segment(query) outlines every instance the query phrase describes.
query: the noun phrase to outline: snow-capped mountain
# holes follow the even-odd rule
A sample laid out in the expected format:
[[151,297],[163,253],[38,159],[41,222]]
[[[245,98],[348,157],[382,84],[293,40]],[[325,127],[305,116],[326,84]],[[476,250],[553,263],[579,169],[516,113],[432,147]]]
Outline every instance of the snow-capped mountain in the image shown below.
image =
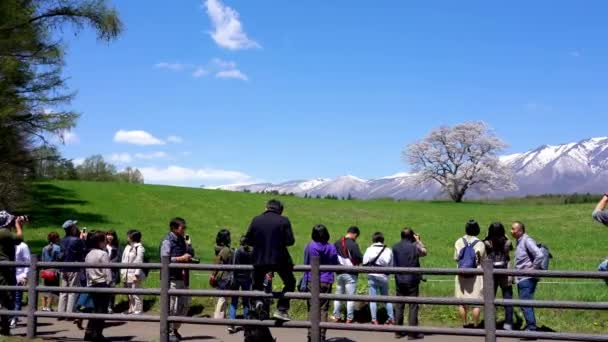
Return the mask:
[[[608,136],[559,145],[544,145],[528,152],[502,156],[500,160],[504,165],[513,169],[516,183],[519,189],[515,192],[489,194],[497,197],[526,195],[530,194],[587,192],[602,193],[608,189]],[[442,197],[441,188],[435,184],[418,184],[413,173],[399,173],[394,175],[377,179],[366,180],[352,176],[344,176],[333,179],[319,179],[286,182],[279,184],[268,183],[245,185],[232,185],[221,187],[221,190],[262,192],[277,191],[281,193],[293,193],[300,196],[322,196],[331,195],[341,197],[352,197],[364,199],[389,197],[399,199],[432,199]]]

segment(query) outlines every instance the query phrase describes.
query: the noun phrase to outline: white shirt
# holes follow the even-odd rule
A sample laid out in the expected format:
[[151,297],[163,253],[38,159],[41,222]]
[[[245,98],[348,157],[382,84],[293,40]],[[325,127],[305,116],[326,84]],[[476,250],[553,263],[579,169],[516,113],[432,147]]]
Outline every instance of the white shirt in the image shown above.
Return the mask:
[[[134,243],[136,244],[126,246],[123,252],[121,261],[123,264],[138,263],[144,263],[145,247],[140,243]],[[137,280],[141,282],[145,278],[145,274],[142,269],[121,269],[121,280],[125,283],[131,283]]]
[[[23,242],[16,246],[15,251],[15,262],[30,262],[30,252],[29,248],[27,244]],[[16,277],[17,283],[21,283],[27,278],[29,267],[16,267]]]
[[[377,257],[384,246],[384,244],[380,243],[375,243],[368,247],[363,257],[363,265],[364,265],[372,261]],[[388,247],[386,247],[375,263],[375,265],[369,265],[372,266],[389,267],[393,265],[393,255],[392,250]],[[369,276],[379,277],[388,280],[388,274],[370,273]]]

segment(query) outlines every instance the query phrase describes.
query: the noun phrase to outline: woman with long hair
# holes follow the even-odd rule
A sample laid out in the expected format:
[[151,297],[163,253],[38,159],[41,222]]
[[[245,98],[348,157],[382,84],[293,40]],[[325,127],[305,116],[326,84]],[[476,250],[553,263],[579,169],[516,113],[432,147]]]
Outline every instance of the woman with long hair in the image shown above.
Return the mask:
[[[233,257],[233,251],[230,247],[231,240],[230,231],[227,229],[221,229],[217,234],[216,238],[215,255],[215,264],[231,264]],[[223,290],[229,290],[231,285],[232,273],[231,271],[215,271],[212,275],[213,282],[218,289]],[[214,318],[219,319],[225,318],[226,301],[226,297],[219,297],[216,306],[214,314]]]
[[[494,268],[505,269],[510,267],[510,251],[514,250],[510,241],[506,236],[505,228],[501,222],[494,222],[489,226],[487,235],[484,241],[487,257],[493,261]],[[513,299],[513,290],[511,277],[504,275],[494,275],[494,291],[495,296],[499,287],[500,288],[504,299]],[[505,306],[505,319],[503,327],[504,330],[512,330],[513,318],[513,306]]]
[[[107,244],[106,249],[110,259],[110,263],[117,263],[121,262],[121,251],[119,245],[119,240],[116,231],[112,230],[106,231],[106,238]],[[120,281],[120,269],[111,268],[112,278],[112,284],[113,286],[117,285]],[[113,313],[113,309],[115,302],[115,295],[110,295],[109,298],[108,311],[109,315]]]

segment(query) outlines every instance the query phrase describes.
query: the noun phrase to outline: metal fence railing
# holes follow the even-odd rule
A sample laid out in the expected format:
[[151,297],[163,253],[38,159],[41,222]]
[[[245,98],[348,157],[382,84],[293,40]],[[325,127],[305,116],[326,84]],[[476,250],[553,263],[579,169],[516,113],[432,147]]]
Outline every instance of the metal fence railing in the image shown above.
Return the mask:
[[[293,267],[295,272],[311,271],[310,293],[269,293],[258,291],[240,291],[197,289],[169,289],[169,269],[185,269],[203,271],[226,270],[253,270],[253,266],[238,265],[196,264],[170,264],[169,258],[163,258],[161,263],[125,264],[115,263],[106,264],[47,262],[39,262],[37,256],[32,255],[30,263],[0,262],[0,267],[29,267],[28,286],[0,286],[0,291],[27,291],[29,304],[26,311],[0,310],[0,315],[21,316],[27,317],[27,338],[34,338],[37,334],[37,317],[96,319],[120,321],[158,322],[160,326],[159,335],[162,342],[169,341],[169,322],[177,322],[193,324],[255,326],[311,329],[311,342],[320,342],[322,329],[435,334],[469,336],[484,336],[486,342],[495,342],[497,337],[536,338],[547,340],[590,341],[608,341],[608,335],[550,332],[512,331],[496,330],[496,306],[526,306],[542,308],[608,310],[608,302],[591,302],[496,299],[494,291],[494,275],[525,276],[559,278],[608,279],[608,272],[556,271],[521,271],[510,269],[494,269],[492,263],[486,259],[481,269],[412,268],[387,267],[351,267],[319,265],[319,257],[313,257],[310,265],[298,265]],[[345,324],[321,322],[320,299],[330,300],[428,304],[433,305],[477,305],[484,308],[484,329],[445,328],[418,326],[381,326],[369,324]],[[430,275],[468,275],[483,276],[484,287],[483,300],[439,297],[415,297],[320,294],[320,271],[345,271],[351,273],[374,273],[397,274],[411,273]],[[234,296],[254,298],[277,298],[281,297],[302,300],[310,300],[310,321],[291,321],[278,324],[274,320],[217,319],[197,317],[171,316],[169,309],[169,296],[230,297]],[[160,297],[160,311],[158,315],[123,315],[37,311],[38,293],[50,291],[68,293],[96,293],[153,295]],[[160,288],[133,289],[121,288],[50,287],[39,286],[39,272],[46,268],[123,268],[160,269]]]

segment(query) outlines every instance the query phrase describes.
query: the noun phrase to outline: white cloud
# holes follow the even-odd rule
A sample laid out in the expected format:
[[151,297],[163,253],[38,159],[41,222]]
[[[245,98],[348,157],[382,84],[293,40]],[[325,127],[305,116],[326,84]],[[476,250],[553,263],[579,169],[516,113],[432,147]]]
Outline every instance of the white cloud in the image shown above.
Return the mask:
[[244,183],[252,180],[252,177],[239,171],[234,171],[228,170],[207,168],[195,169],[176,166],[169,166],[165,168],[149,167],[138,168],[142,173],[146,183],[166,184],[175,185],[191,185],[196,186],[212,184],[237,183]]
[[134,130],[128,131],[124,130],[120,130],[116,132],[114,137],[114,141],[121,143],[126,143],[138,145],[164,145],[165,142],[155,137],[149,133],[145,131],[141,130]]
[[239,79],[244,81],[248,81],[248,76],[241,72],[241,71],[237,69],[233,69],[231,70],[226,70],[217,72],[215,76],[216,78],[227,79]]
[[77,159],[72,159],[72,164],[73,162],[74,166],[78,166],[82,164],[83,164],[85,159],[83,158],[75,158]]
[[196,68],[192,74],[193,77],[198,78],[205,76],[209,73],[207,70],[200,66]]
[[192,152],[190,151],[185,151],[181,153],[183,156],[191,156],[192,154]]
[[183,141],[183,139],[181,137],[173,135],[172,135],[168,137],[167,137],[166,141],[170,143],[182,143]]
[[173,71],[182,71],[185,69],[190,67],[190,65],[186,64],[178,63],[174,63],[160,62],[156,64],[155,63],[155,67],[161,69],[167,69]]
[[233,50],[256,48],[262,47],[255,41],[250,39],[244,31],[241,23],[239,19],[239,13],[230,7],[227,6],[219,0],[206,0],[204,4],[214,29],[210,34],[214,41],[221,47]]
[[64,133],[63,137],[65,144],[75,144],[80,142],[80,138],[79,137],[76,133],[71,131],[68,131]]
[[142,159],[155,159],[164,158],[168,157],[168,154],[162,151],[157,151],[159,152],[143,153],[137,153],[135,154],[135,158]]
[[128,153],[115,153],[110,155],[106,158],[112,163],[118,163],[120,164],[129,163],[133,160],[132,159],[131,155]]
[[215,58],[210,62],[213,64],[218,68],[223,70],[228,69],[235,69],[237,66],[235,62],[233,61],[229,61],[223,60],[219,58]]

